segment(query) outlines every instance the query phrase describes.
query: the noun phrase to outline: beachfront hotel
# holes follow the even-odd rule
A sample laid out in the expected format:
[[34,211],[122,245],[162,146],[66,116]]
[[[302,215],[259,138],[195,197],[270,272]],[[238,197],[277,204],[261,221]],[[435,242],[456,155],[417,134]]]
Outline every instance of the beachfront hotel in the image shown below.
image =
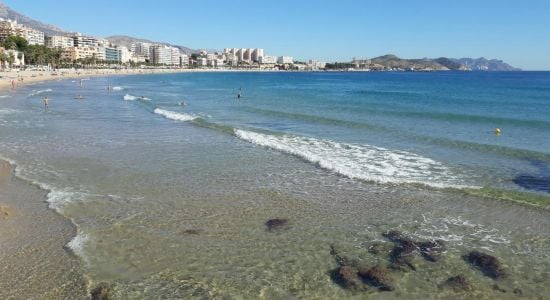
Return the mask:
[[29,45],[44,45],[44,32],[39,31],[27,26],[20,24],[13,20],[8,20],[0,18],[0,41],[4,40],[9,36],[20,36],[26,39]]

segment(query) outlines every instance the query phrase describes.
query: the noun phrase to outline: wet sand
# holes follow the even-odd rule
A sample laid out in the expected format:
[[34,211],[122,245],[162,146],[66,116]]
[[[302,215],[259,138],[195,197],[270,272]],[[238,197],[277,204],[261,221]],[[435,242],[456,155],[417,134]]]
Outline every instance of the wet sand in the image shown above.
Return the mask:
[[69,220],[49,209],[45,201],[47,192],[13,176],[13,168],[9,163],[0,160],[0,262],[0,299],[86,299],[87,290],[86,282],[81,273],[81,260],[63,247],[75,236],[76,228]]

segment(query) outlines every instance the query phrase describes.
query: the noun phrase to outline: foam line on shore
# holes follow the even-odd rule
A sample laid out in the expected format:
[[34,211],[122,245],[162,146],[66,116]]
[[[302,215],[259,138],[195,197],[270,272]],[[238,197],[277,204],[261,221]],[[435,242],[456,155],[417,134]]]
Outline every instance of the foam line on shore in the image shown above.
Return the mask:
[[132,101],[139,100],[148,101],[152,100],[152,99],[142,96],[140,96],[140,97],[128,94],[127,94],[122,98],[126,101]]
[[404,151],[393,150],[367,145],[348,144],[319,139],[287,135],[278,136],[237,129],[235,129],[235,135],[245,141],[293,155],[315,164],[320,167],[350,178],[380,183],[417,184],[439,188],[462,188],[467,187],[460,178],[440,162],[412,153]]
[[155,108],[153,112],[154,113],[162,116],[168,119],[179,121],[184,121],[182,122],[191,121],[196,119],[199,117],[194,115],[180,112],[175,112],[158,108]]
[[[65,206],[74,200],[74,197],[79,193],[65,189],[64,190],[55,188],[45,183],[31,179],[24,175],[23,174],[23,170],[17,162],[9,158],[0,155],[0,160],[8,162],[13,168],[14,172],[14,176],[21,180],[46,192],[46,201],[48,204],[48,208],[65,217],[63,210]],[[72,218],[68,218],[75,227],[76,227],[77,231],[76,235],[65,245],[68,248],[85,261],[87,261],[83,251],[84,244],[87,240],[87,236],[81,233],[79,226],[74,221]]]

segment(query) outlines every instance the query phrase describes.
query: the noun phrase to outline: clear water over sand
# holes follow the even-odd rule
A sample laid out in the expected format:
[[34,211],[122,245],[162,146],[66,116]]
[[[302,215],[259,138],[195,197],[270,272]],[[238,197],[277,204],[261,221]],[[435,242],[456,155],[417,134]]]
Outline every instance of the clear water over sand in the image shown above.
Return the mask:
[[[328,74],[288,73],[217,73],[138,76],[90,79],[82,88],[70,80],[24,87],[0,101],[0,154],[18,163],[18,175],[50,189],[49,205],[78,225],[78,236],[68,244],[83,261],[82,271],[93,286],[101,281],[111,284],[114,298],[332,298],[378,296],[423,298],[435,294],[480,297],[514,297],[513,289],[521,289],[522,296],[535,297],[549,294],[550,211],[503,200],[476,197],[460,188],[484,188],[527,197],[545,197],[550,156],[550,115],[548,110],[550,73]],[[351,292],[332,282],[329,272],[338,266],[330,251],[331,247],[367,265],[388,264],[387,253],[373,254],[367,250],[374,243],[392,244],[381,235],[389,229],[398,229],[416,240],[445,239],[448,249],[439,262],[427,262],[417,255],[414,260],[417,271],[391,271],[395,292]],[[475,249],[498,257],[511,276],[495,281],[464,262],[461,255]],[[474,289],[466,292],[439,288],[441,282],[460,273],[470,281]],[[290,224],[281,230],[268,232],[264,223],[271,218],[287,218]],[[50,97],[49,110],[40,106],[43,95]],[[504,134],[497,137],[491,131],[500,126]],[[239,102],[234,98],[240,87],[244,96]],[[108,94],[107,85],[118,87]],[[82,94],[85,100],[73,99]]]

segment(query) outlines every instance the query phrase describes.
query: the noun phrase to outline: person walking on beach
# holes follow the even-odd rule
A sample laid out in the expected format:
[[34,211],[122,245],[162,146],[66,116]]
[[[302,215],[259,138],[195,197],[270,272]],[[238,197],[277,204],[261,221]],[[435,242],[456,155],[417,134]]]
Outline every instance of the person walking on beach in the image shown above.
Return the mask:
[[48,108],[48,98],[46,95],[44,98],[43,96],[43,101],[45,109],[46,108]]
[[12,80],[11,83],[12,89],[15,89],[15,80]]

